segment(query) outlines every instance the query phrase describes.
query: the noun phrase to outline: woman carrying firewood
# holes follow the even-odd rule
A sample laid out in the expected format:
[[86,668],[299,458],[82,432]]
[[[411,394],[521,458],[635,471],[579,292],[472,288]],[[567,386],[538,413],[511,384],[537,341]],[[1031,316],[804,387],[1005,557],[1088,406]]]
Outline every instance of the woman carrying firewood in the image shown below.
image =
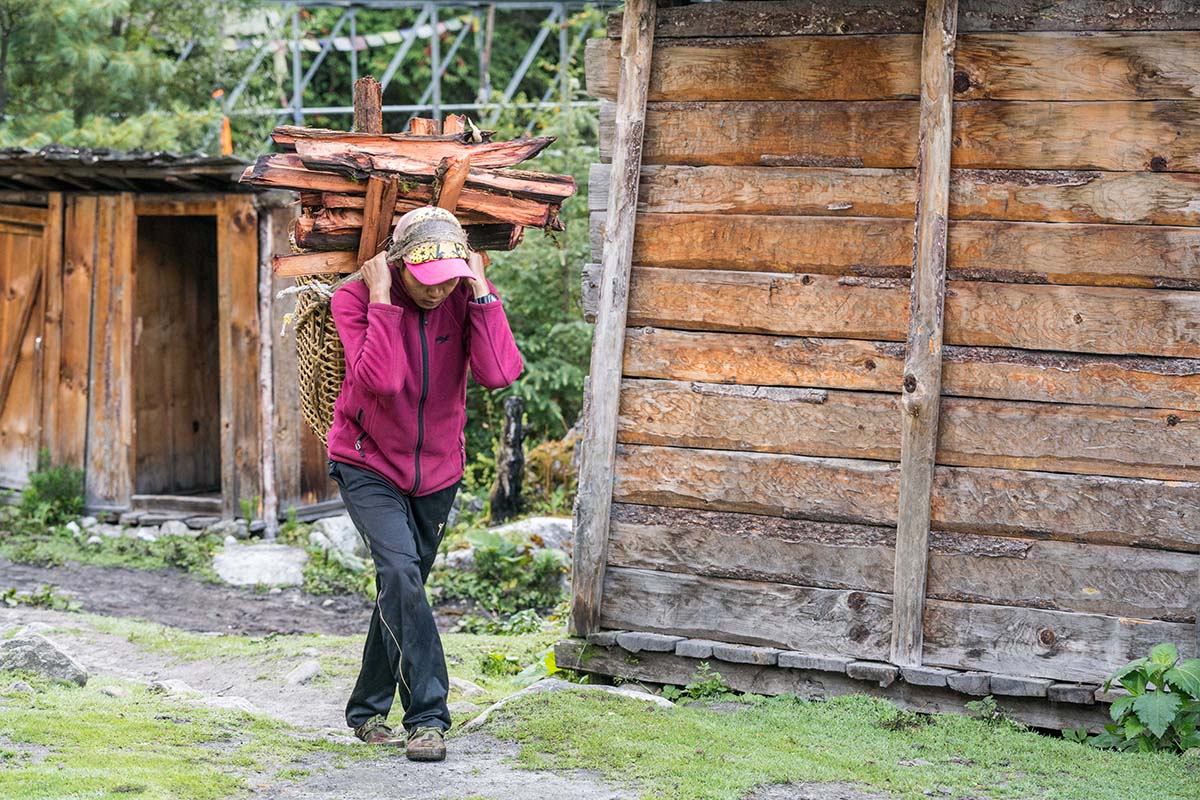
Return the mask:
[[[410,760],[439,760],[445,757],[443,734],[452,724],[447,706],[448,676],[441,640],[423,588],[443,536],[447,518],[465,467],[465,407],[467,370],[478,384],[491,389],[509,386],[522,372],[523,363],[495,288],[485,277],[482,257],[468,249],[466,234],[451,212],[428,205],[405,214],[396,225],[391,246],[362,265],[362,281],[351,281],[334,293],[330,307],[345,353],[346,374],[327,439],[329,475],[336,481],[349,514],[367,544],[376,569],[377,600],[364,647],[360,672],[346,708],[346,722],[365,742],[403,745]],[[394,734],[386,721],[398,687],[404,714],[405,735]]]

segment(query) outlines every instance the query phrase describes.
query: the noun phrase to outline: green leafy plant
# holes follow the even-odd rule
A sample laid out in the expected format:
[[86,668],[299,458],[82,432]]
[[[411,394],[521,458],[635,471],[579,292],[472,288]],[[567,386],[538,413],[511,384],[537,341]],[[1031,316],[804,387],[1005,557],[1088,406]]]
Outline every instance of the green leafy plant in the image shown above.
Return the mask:
[[525,609],[547,609],[556,605],[563,595],[562,582],[568,563],[565,553],[553,548],[535,548],[528,534],[513,533],[502,535],[494,531],[476,528],[468,531],[464,538],[474,546],[475,568],[467,571],[437,567],[431,577],[429,585],[440,589],[444,598],[471,599],[495,614],[510,615]]
[[256,494],[248,498],[243,498],[238,501],[242,511],[242,516],[248,521],[256,520],[260,501],[260,496]]
[[0,602],[9,607],[20,605],[49,608],[56,610],[69,611],[77,611],[83,606],[80,602],[55,592],[53,584],[41,584],[37,590],[25,593],[18,592],[15,588],[9,588],[0,595]]
[[20,499],[8,521],[12,533],[21,534],[39,533],[50,527],[64,524],[82,513],[84,506],[84,470],[70,465],[50,465],[50,451],[43,447],[39,452],[37,469],[28,475],[29,484],[21,493]]
[[1115,721],[1105,725],[1103,732],[1089,736],[1084,728],[1063,730],[1064,737],[1100,748],[1145,752],[1160,751],[1180,752],[1200,746],[1200,658],[1180,659],[1176,644],[1165,642],[1155,646],[1147,657],[1135,659],[1119,669],[1103,683],[1103,691],[1109,691],[1114,681],[1130,693],[1119,698],[1110,705],[1110,717]]
[[660,695],[672,701],[687,700],[722,700],[733,699],[737,697],[720,673],[711,669],[709,662],[702,660],[693,676],[692,681],[682,688],[670,684],[663,686]]
[[518,635],[537,632],[543,629],[544,621],[535,609],[524,609],[501,619],[495,619],[473,614],[464,615],[459,621],[456,632],[472,634],[499,635]]
[[485,674],[498,677],[518,674],[521,670],[521,665],[518,659],[502,651],[490,651],[481,656],[480,669]]
[[553,646],[549,646],[540,654],[538,659],[523,669],[515,676],[514,681],[518,686],[527,686],[543,678],[554,676],[562,671],[557,666]]

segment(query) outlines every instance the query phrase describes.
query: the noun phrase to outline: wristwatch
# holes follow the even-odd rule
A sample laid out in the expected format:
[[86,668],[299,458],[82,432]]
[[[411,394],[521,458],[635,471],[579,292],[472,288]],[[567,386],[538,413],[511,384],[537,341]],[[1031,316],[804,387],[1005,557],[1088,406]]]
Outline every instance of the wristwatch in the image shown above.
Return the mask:
[[499,300],[498,296],[493,292],[489,292],[488,294],[477,298],[472,298],[471,302],[478,304],[486,304]]

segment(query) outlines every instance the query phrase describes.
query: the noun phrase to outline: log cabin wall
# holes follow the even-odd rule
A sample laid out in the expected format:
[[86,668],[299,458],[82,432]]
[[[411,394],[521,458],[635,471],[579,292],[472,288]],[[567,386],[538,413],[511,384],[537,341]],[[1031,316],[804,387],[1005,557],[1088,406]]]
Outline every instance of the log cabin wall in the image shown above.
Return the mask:
[[[600,614],[603,629],[645,631],[884,662],[890,657],[903,386],[913,261],[923,3],[741,3],[660,9],[650,75],[628,309],[613,491]],[[1038,3],[959,3],[954,69],[943,364],[920,658],[924,665],[1093,684],[1163,640],[1196,655],[1200,562],[1200,169],[1200,19],[1174,4]],[[588,93],[616,100],[620,18],[588,50]],[[591,173],[594,257],[599,262],[609,170],[602,162]],[[601,113],[601,161],[608,162],[613,148],[612,104]],[[585,274],[585,307],[595,314],[595,267]]]

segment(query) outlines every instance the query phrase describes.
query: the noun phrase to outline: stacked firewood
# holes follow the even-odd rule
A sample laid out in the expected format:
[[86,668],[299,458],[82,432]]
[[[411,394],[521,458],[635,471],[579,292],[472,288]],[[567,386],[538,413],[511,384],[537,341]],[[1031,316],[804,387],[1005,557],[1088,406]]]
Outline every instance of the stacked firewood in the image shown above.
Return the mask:
[[[451,208],[465,228],[472,250],[513,250],[521,241],[525,227],[564,230],[558,214],[563,201],[577,191],[573,177],[509,168],[536,156],[554,141],[554,137],[525,138],[509,141],[492,141],[492,131],[480,130],[460,115],[450,115],[443,124],[431,119],[418,119],[402,134],[350,132],[289,126],[277,126],[271,139],[285,152],[261,156],[243,172],[241,182],[299,191],[301,210],[291,237],[295,255],[275,256],[275,273],[285,277],[335,272],[350,273],[375,252],[399,217],[407,211],[427,204]],[[450,186],[457,192],[456,202],[447,203],[441,193]],[[373,232],[363,241],[364,217],[382,236]],[[384,211],[374,213],[379,202]]]

